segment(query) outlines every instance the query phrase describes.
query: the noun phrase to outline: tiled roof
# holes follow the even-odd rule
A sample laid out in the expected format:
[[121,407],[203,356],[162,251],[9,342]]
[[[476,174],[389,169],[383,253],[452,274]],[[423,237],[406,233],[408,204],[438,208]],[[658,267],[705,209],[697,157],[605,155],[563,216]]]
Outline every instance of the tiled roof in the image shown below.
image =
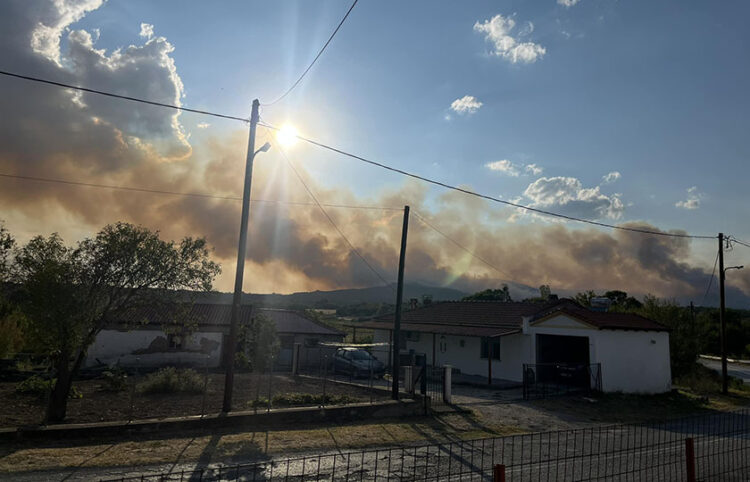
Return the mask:
[[[521,331],[523,318],[528,317],[538,320],[558,312],[564,313],[600,329],[622,329],[668,331],[665,326],[635,314],[591,311],[568,299],[564,299],[541,303],[471,301],[445,302],[432,304],[402,313],[402,330],[443,334],[461,334],[469,336],[503,336]],[[355,325],[359,327],[378,329],[393,329],[394,313]]]
[[[230,324],[231,312],[231,304],[196,303],[167,306],[156,306],[142,307],[110,320],[111,323],[118,324],[126,323],[135,326],[147,322],[153,325],[160,325],[174,320],[191,322],[203,327],[226,327]],[[254,313],[260,312],[274,321],[277,333],[290,333],[343,336],[343,333],[323,325],[306,317],[302,313],[289,310],[280,310],[261,308],[253,310],[252,306],[243,304],[240,308],[240,324],[247,324]]]

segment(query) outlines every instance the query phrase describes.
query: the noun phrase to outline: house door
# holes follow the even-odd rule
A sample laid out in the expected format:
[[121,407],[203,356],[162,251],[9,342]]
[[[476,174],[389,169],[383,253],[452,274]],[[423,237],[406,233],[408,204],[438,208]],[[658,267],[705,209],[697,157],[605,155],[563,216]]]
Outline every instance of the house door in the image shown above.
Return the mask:
[[588,372],[590,360],[589,355],[589,338],[580,336],[546,335],[536,334],[536,341],[537,381],[544,382],[554,382],[560,384],[576,386],[585,386],[589,384]]

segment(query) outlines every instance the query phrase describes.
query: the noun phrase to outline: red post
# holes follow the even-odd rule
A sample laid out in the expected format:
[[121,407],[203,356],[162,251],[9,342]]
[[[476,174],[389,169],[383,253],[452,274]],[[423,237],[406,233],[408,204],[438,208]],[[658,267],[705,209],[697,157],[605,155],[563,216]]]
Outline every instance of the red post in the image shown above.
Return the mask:
[[501,464],[496,464],[494,465],[493,474],[493,482],[506,482],[505,471],[505,465]]
[[695,460],[694,447],[694,442],[693,438],[685,438],[686,462],[686,466],[687,482],[696,482]]

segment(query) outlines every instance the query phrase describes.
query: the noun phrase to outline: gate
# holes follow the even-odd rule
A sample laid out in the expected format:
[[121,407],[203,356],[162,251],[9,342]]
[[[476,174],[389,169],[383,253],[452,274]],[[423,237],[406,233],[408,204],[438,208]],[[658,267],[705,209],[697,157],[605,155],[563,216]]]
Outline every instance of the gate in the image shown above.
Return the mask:
[[602,388],[601,367],[600,363],[592,364],[545,363],[541,364],[523,364],[523,398],[526,400],[538,398],[544,398],[575,393],[601,392]]

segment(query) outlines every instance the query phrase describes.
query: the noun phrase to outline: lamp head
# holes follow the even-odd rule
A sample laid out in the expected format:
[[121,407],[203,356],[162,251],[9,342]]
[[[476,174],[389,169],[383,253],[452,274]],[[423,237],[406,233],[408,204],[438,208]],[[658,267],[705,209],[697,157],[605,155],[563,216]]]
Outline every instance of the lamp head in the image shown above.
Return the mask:
[[269,142],[265,142],[263,146],[258,149],[258,152],[264,152],[264,153],[269,151],[271,147],[271,145]]

